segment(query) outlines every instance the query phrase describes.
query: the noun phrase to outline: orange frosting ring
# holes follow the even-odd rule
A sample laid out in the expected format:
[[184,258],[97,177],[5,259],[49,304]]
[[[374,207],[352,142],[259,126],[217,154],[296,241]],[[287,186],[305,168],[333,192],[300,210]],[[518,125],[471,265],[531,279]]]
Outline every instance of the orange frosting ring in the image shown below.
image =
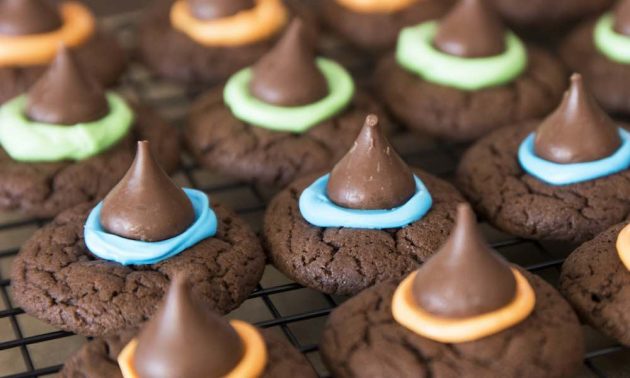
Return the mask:
[[[262,375],[267,363],[267,353],[265,341],[259,331],[253,326],[248,323],[238,320],[231,320],[230,323],[241,339],[244,347],[243,356],[236,367],[223,378],[233,378],[256,377]],[[136,337],[126,345],[120,353],[117,359],[121,372],[124,378],[139,378],[139,377],[133,366],[133,358],[138,342]]]
[[88,8],[78,2],[65,2],[60,5],[60,12],[63,23],[59,29],[50,32],[19,36],[0,36],[0,66],[27,66],[48,64],[54,57],[60,44],[64,44],[68,47],[74,47],[80,45],[92,36],[95,30],[96,26],[94,17]]
[[221,46],[225,47],[249,44],[270,38],[280,30],[286,23],[288,19],[288,12],[281,0],[256,0],[256,6],[251,9],[241,11],[234,15],[218,19],[205,21],[194,18],[189,11],[188,5],[184,0],[179,0],[172,5],[170,16],[171,23],[174,28],[186,34],[192,39],[201,44],[208,46]]
[[362,13],[393,13],[408,7],[419,1],[417,0],[335,0],[341,5],[355,12]]
[[616,246],[617,252],[622,263],[626,268],[628,270],[630,270],[630,224],[627,224],[619,233],[616,242]]
[[506,306],[488,313],[461,319],[455,319],[436,316],[425,311],[417,306],[413,297],[412,287],[416,272],[409,275],[397,288],[392,299],[392,313],[394,318],[399,324],[420,335],[439,342],[448,343],[459,343],[477,340],[509,328],[519,323],[529,316],[535,307],[535,293],[526,278],[517,270],[512,268],[513,273],[516,280],[516,295],[513,301]]

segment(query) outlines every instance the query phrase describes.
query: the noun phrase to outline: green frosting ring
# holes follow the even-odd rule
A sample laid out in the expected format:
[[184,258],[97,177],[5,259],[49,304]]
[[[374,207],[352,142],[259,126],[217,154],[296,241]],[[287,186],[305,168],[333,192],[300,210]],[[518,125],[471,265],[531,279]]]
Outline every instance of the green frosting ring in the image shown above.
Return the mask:
[[432,45],[438,26],[437,21],[429,21],[415,26],[404,28],[399,35],[396,52],[397,62],[404,68],[430,82],[463,90],[472,91],[507,84],[519,76],[527,66],[527,51],[521,40],[512,32],[506,32],[506,50],[498,55],[488,57],[472,58],[465,58],[451,55],[441,52]]
[[607,13],[600,17],[595,26],[593,34],[595,45],[599,51],[601,53],[609,59],[622,64],[630,64],[630,37],[616,32],[614,29],[614,18],[612,13]]
[[256,126],[276,131],[301,133],[333,116],[345,108],[353,98],[354,92],[354,82],[349,73],[340,65],[333,61],[322,58],[317,58],[317,64],[328,84],[329,94],[319,101],[302,106],[282,107],[263,102],[252,95],[249,89],[249,85],[252,78],[252,68],[246,68],[238,72],[229,79],[224,90],[224,101],[236,118]]
[[134,114],[132,110],[123,98],[113,93],[107,93],[107,99],[110,109],[109,114],[97,121],[72,125],[58,125],[35,122],[27,118],[25,111],[27,99],[26,95],[19,96],[0,107],[0,143],[10,157],[17,161],[34,162],[53,162],[65,160],[82,160],[98,154],[112,146],[124,137],[130,129],[134,120]]

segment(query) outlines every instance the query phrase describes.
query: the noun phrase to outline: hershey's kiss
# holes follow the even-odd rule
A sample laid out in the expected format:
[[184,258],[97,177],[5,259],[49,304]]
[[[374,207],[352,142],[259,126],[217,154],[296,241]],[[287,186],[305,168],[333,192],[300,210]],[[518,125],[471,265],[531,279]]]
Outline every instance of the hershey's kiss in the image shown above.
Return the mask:
[[614,10],[614,30],[618,33],[628,36],[630,36],[630,0],[623,0],[619,1]]
[[494,56],[502,53],[505,49],[505,28],[497,14],[481,0],[460,0],[444,17],[440,22],[434,41],[435,46],[441,51],[451,55],[470,58]]
[[71,125],[98,120],[108,114],[109,108],[105,93],[99,83],[78,64],[72,52],[61,45],[54,60],[47,70],[29,90],[27,96],[26,115],[32,120],[43,123],[65,125]]
[[241,11],[253,8],[255,5],[255,0],[186,0],[190,11],[193,17],[202,20],[209,20],[222,18],[234,15]]
[[138,337],[138,342],[133,359],[133,365],[140,378],[202,377],[213,378],[223,377],[237,366],[244,353],[244,349],[240,337],[227,321],[200,304],[193,296],[186,280],[181,273],[173,279],[165,298],[157,312],[144,327]]
[[412,288],[418,306],[429,313],[446,318],[461,318],[474,316],[493,311],[506,306],[516,297],[516,281],[510,267],[506,261],[490,248],[478,229],[474,213],[468,204],[459,204],[457,211],[457,217],[455,227],[446,242],[435,255],[430,258],[418,269]]
[[621,144],[618,128],[611,118],[604,112],[585,88],[580,74],[572,74],[571,79],[571,84],[560,105],[538,126],[535,139],[535,154],[546,160],[558,163],[574,163],[598,160],[609,156],[617,150]]
[[101,226],[108,232],[125,238],[151,242],[163,240],[179,235],[193,223],[195,218],[194,211],[190,201],[183,190],[174,183],[158,164],[151,152],[149,142],[145,141],[139,141],[136,156],[131,166],[123,178],[109,193],[104,199],[100,217]]
[[44,0],[0,0],[0,35],[7,35],[14,36],[36,34],[49,32],[60,28],[62,24],[62,20],[57,10]]
[[294,19],[276,45],[253,66],[253,73],[250,88],[251,93],[260,100],[270,104],[282,106],[298,106],[313,103],[325,97],[328,93],[328,82],[316,64],[315,53],[312,38],[308,33],[301,19]]
[[383,134],[377,115],[369,114],[353,146],[343,158],[332,168],[327,187],[327,193],[330,200],[338,205],[348,208],[359,209],[389,209],[397,207],[408,201],[416,193],[416,185],[413,174],[407,165],[400,157]]

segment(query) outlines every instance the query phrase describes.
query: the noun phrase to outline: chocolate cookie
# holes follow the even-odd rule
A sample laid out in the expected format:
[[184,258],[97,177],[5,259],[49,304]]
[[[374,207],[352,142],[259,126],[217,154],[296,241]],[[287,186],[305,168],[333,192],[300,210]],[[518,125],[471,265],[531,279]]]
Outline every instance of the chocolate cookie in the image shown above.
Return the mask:
[[560,280],[560,287],[561,291],[573,306],[581,318],[611,337],[626,345],[630,345],[630,331],[628,313],[630,306],[630,297],[626,288],[630,286],[630,273],[622,263],[617,252],[615,245],[619,232],[627,224],[625,222],[608,229],[582,245],[573,252],[563,264]]
[[[83,346],[80,350],[65,363],[59,377],[72,378],[123,378],[116,359],[118,355],[124,347],[134,336],[138,332],[134,330],[129,330],[119,334],[107,336],[103,338],[96,339]],[[262,378],[282,378],[286,377],[309,378],[317,376],[306,358],[290,345],[287,340],[269,331],[263,330],[262,333],[267,347],[268,363]]]
[[570,376],[581,361],[583,350],[582,334],[579,322],[570,307],[552,287],[540,278],[527,272],[523,272],[536,292],[536,304],[533,313],[525,320],[512,328],[476,341],[456,344],[444,344],[420,336],[398,324],[393,318],[391,312],[391,303],[396,284],[391,282],[372,287],[344,303],[331,314],[322,338],[321,351],[325,362],[335,377],[446,377],[465,376],[470,377],[497,376],[552,377]]
[[234,47],[209,47],[198,44],[186,35],[174,29],[171,25],[169,15],[173,0],[166,0],[160,2],[149,11],[139,26],[138,45],[141,59],[150,69],[162,76],[189,84],[210,83],[215,83],[224,79],[240,69],[253,63],[271,47],[275,39],[268,40],[252,44]]
[[452,4],[452,0],[439,0],[419,1],[403,10],[392,13],[358,13],[340,4],[335,0],[320,0],[318,4],[318,12],[326,26],[354,45],[362,49],[374,52],[391,49],[395,46],[398,34],[403,27],[416,24],[428,20],[440,18]]
[[540,121],[531,121],[500,129],[483,138],[470,148],[462,158],[456,174],[456,180],[458,187],[471,202],[477,211],[497,227],[509,233],[530,239],[545,239],[581,242],[591,238],[608,227],[626,219],[630,210],[630,171],[626,170],[612,175],[581,183],[558,186],[549,185],[526,173],[522,168],[517,158],[517,151],[523,139],[537,127]]
[[[83,45],[73,50],[78,61],[92,76],[105,86],[110,86],[116,83],[125,69],[126,63],[126,54],[122,48],[114,37],[98,31],[92,38]],[[0,104],[22,93],[28,88],[43,74],[47,67],[43,66],[37,66],[33,67],[0,67]],[[107,60],[102,58],[107,56]]]
[[184,130],[184,136],[187,147],[198,162],[205,167],[244,180],[282,187],[295,178],[310,173],[323,170],[336,162],[352,144],[360,129],[364,118],[369,113],[381,113],[380,107],[368,96],[359,92],[355,96],[351,103],[342,113],[299,134],[294,133],[273,131],[252,125],[237,119],[225,105],[223,99],[223,86],[212,90],[197,101],[193,106],[188,123]]
[[564,62],[574,71],[582,74],[591,92],[608,112],[619,114],[630,114],[630,66],[615,62],[600,53],[593,42],[593,34],[594,22],[590,21],[578,26],[565,40],[561,45],[559,51]]
[[18,210],[36,217],[51,217],[72,206],[84,202],[102,198],[118,181],[124,174],[133,159],[136,140],[150,140],[162,165],[167,172],[175,171],[179,163],[179,147],[177,130],[163,122],[154,112],[142,107],[135,107],[136,119],[132,134],[107,151],[91,158],[76,162],[34,163],[16,161],[9,157],[5,150],[0,148],[0,174],[4,178],[0,182],[0,208],[7,210]]
[[561,32],[568,26],[586,16],[592,15],[602,11],[613,4],[614,0],[557,0],[552,3],[545,0],[531,0],[523,2],[518,0],[492,0],[490,1],[506,22],[518,30],[530,34],[534,34],[538,36],[544,36],[548,40],[556,33]]
[[531,46],[528,50],[528,66],[525,72],[511,83],[506,85],[474,91],[466,91],[432,83],[406,70],[397,63],[392,53],[381,60],[375,74],[375,81],[383,100],[394,116],[410,129],[449,139],[462,141],[475,139],[500,126],[541,116],[548,113],[560,99],[565,86],[565,72],[560,62],[543,50]]
[[84,335],[100,335],[135,326],[149,318],[162,298],[170,279],[178,272],[185,272],[191,283],[192,290],[197,293],[217,312],[226,313],[238,306],[254,288],[263,273],[265,262],[257,237],[246,224],[231,211],[221,205],[213,204],[219,223],[217,233],[214,237],[206,239],[172,258],[153,265],[126,266],[96,258],[87,250],[84,241],[84,223],[92,208],[92,204],[83,204],[62,213],[48,225],[38,231],[23,247],[13,263],[12,280],[12,290],[16,303],[29,313],[60,328]]
[[306,286],[331,294],[353,294],[382,281],[401,278],[424,262],[446,239],[452,227],[457,203],[464,201],[456,189],[446,182],[415,168],[414,173],[423,181],[433,198],[433,204],[429,212],[421,219],[404,228],[379,230],[340,228],[321,228],[313,226],[304,219],[298,207],[298,199],[304,189],[320,175],[309,175],[292,183],[272,200],[265,213],[263,234],[266,250],[275,266],[292,279]]

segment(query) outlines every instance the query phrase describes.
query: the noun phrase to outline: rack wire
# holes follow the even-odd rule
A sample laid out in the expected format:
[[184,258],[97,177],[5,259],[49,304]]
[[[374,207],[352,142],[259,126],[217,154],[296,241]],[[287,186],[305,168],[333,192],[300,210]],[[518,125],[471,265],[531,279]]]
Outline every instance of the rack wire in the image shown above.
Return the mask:
[[[16,214],[0,214],[0,378],[21,378],[46,376],[58,372],[65,358],[73,353],[86,340],[67,332],[53,329],[40,323],[12,304],[9,279],[10,263],[19,250],[19,245],[46,221],[25,219]],[[263,279],[245,303],[230,316],[248,320],[263,328],[273,328],[283,335],[306,356],[321,376],[329,375],[319,356],[317,342],[328,314],[345,299],[316,292],[290,281],[268,265]],[[196,165],[185,155],[183,167],[174,177],[180,184],[207,191],[213,199],[229,204],[258,231],[266,204],[274,193],[267,188],[242,183],[204,171]],[[560,265],[574,246],[525,240],[504,234],[482,222],[482,227],[492,246],[510,260],[541,276],[553,284],[557,283]],[[122,81],[120,91],[154,108],[177,125],[181,125],[188,105],[200,92],[189,90],[158,80],[137,64],[132,63],[129,72]],[[449,180],[465,146],[444,143],[399,131],[392,138],[394,144],[406,161]],[[579,377],[605,377],[622,376],[630,373],[630,351],[587,326],[583,326],[587,337],[587,351]],[[324,43],[323,52],[343,60],[359,78],[366,78],[369,72],[362,60],[331,40]],[[127,46],[133,45],[134,14],[107,20],[109,28],[116,31]]]

